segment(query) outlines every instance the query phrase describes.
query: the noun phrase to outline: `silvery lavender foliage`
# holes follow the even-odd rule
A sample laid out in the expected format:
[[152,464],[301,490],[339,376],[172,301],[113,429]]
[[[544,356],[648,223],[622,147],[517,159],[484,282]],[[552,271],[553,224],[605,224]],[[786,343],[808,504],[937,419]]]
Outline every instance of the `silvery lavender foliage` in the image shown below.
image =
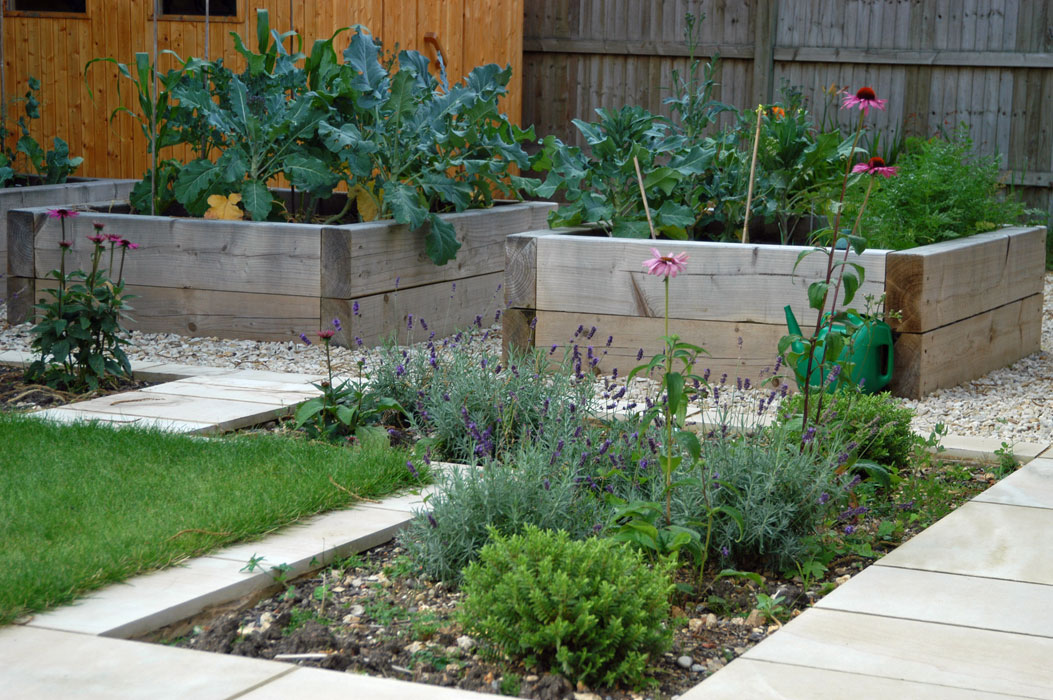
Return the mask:
[[577,540],[592,535],[596,526],[603,527],[605,503],[584,493],[569,470],[549,466],[547,455],[529,445],[523,445],[508,456],[506,463],[491,462],[479,467],[461,467],[441,474],[436,494],[428,502],[429,513],[420,512],[398,538],[411,557],[421,564],[427,577],[454,583],[459,582],[463,568],[475,558],[478,552],[489,540],[491,527],[505,535],[520,534],[529,523],[543,529],[566,530]]
[[594,390],[591,375],[568,371],[566,362],[554,368],[545,353],[512,353],[504,365],[500,357],[487,352],[477,335],[463,333],[443,340],[433,340],[406,350],[390,344],[382,349],[379,361],[373,363],[373,383],[378,389],[395,398],[409,411],[417,432],[433,439],[436,458],[475,464],[501,456],[525,441],[539,445],[550,450],[562,439],[567,439],[581,422],[581,411],[595,405]]

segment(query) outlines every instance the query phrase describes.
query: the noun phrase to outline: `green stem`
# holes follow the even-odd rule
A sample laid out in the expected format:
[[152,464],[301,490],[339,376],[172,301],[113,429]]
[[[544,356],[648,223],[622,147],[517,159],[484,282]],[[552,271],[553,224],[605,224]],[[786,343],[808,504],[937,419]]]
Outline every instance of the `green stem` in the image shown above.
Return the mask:
[[668,378],[671,374],[673,349],[669,334],[669,275],[665,275],[664,279],[665,293],[665,303],[664,324],[666,344],[665,360],[666,386],[666,424],[667,432],[665,473],[666,477],[666,515],[667,525],[671,525],[671,495],[672,473],[673,443],[673,408],[671,404],[671,396],[669,390]]

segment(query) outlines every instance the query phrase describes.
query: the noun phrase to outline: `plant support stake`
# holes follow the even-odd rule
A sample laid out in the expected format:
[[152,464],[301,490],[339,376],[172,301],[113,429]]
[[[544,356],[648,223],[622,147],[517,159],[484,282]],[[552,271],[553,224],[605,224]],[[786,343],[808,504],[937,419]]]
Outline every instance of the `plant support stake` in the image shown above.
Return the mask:
[[638,158],[635,155],[633,159],[637,177],[637,181],[640,189],[642,201],[649,226],[650,234],[652,239],[656,239],[656,235],[649,209],[648,203],[643,183],[643,180],[640,167],[638,162]]
[[757,120],[755,131],[747,196],[742,236],[742,243],[749,243],[748,228],[750,211],[754,182],[756,162],[758,153],[759,137],[763,112],[763,105],[758,105],[757,110]]

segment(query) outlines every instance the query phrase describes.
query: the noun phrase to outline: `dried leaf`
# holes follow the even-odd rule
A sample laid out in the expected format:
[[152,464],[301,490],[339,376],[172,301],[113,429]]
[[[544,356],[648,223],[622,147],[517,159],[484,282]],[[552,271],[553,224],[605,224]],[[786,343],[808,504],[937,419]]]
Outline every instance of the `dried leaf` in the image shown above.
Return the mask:
[[209,210],[204,214],[204,218],[208,219],[239,220],[244,218],[244,211],[236,205],[243,199],[239,193],[233,193],[228,196],[217,194],[212,195],[208,197],[207,201],[210,206]]
[[373,191],[373,180],[363,185],[356,185],[351,192],[351,196],[355,197],[359,216],[361,221],[372,221],[376,219],[378,215],[377,199]]

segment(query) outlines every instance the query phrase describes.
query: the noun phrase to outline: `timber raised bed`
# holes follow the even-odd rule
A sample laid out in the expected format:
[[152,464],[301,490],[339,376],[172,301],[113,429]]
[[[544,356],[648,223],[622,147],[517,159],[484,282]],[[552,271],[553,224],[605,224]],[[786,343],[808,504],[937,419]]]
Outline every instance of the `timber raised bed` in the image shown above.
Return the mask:
[[[291,340],[340,318],[345,330],[334,339],[341,343],[353,342],[356,336],[372,344],[400,330],[405,338],[407,314],[426,319],[430,329],[440,335],[470,324],[477,314],[494,313],[502,304],[499,288],[503,280],[505,236],[542,227],[552,203],[506,203],[487,209],[444,215],[455,227],[461,247],[454,261],[437,267],[426,257],[423,233],[389,221],[337,226],[291,223],[210,220],[191,218],[139,216],[113,212],[96,212],[67,220],[67,238],[74,242],[66,269],[87,268],[92,245],[86,239],[95,220],[104,224],[106,233],[119,234],[141,246],[125,258],[124,279],[133,298],[130,328],[146,331],[263,340]],[[12,211],[9,232],[11,274],[7,283],[12,323],[28,320],[44,286],[55,284],[45,276],[59,265],[60,222],[41,207]],[[352,309],[357,300],[361,315],[355,316]],[[418,329],[413,339],[428,337]]]
[[14,186],[0,189],[0,272],[7,274],[7,215],[10,210],[29,207],[53,207],[81,204],[85,202],[104,202],[109,200],[119,202],[126,200],[137,180],[70,178],[68,182],[60,184]]
[[[1040,349],[1045,251],[1045,227],[1014,227],[904,251],[869,250],[850,257],[865,268],[865,280],[852,306],[862,309],[864,295],[887,295],[887,308],[902,311],[903,319],[891,322],[895,335],[894,393],[913,398],[981,376]],[[622,375],[636,365],[639,348],[648,357],[658,350],[663,330],[664,288],[661,278],[645,274],[642,262],[651,256],[652,240],[611,239],[584,229],[557,229],[511,235],[506,243],[504,335],[506,346],[567,347],[579,326],[598,328],[591,340],[577,339],[580,346],[592,345],[606,371],[617,367]],[[696,369],[710,368],[712,377],[762,379],[775,362],[778,339],[787,332],[783,307],[789,303],[804,328],[814,327],[816,312],[807,306],[807,286],[825,274],[825,256],[811,255],[793,271],[801,247],[724,243],[659,241],[661,252],[687,252],[689,268],[670,282],[670,331],[707,348]]]

